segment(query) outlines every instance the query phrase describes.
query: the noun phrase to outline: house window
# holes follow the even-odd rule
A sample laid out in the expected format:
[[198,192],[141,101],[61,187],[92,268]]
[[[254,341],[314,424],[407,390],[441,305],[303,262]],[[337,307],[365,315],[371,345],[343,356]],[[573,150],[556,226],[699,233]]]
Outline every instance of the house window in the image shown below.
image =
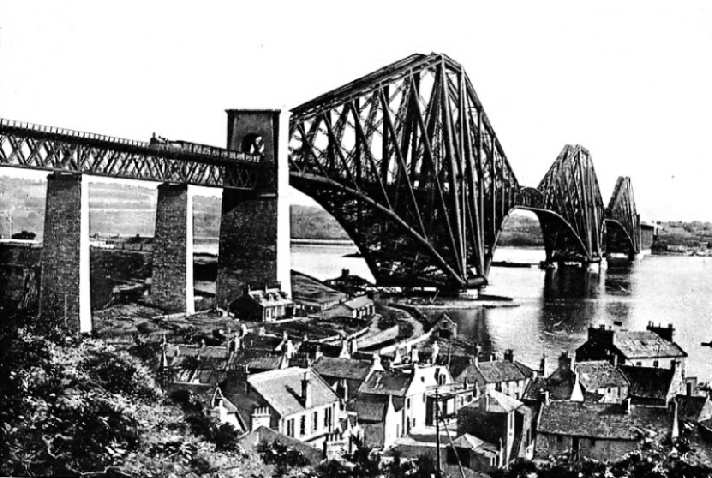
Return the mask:
[[300,418],[300,435],[302,435],[302,436],[306,434],[306,415],[302,415]]
[[654,360],[653,365],[653,367],[657,368],[659,366],[659,362],[658,360]]
[[594,448],[596,444],[596,440],[593,438],[590,439],[591,447],[592,448]]
[[318,411],[314,411],[313,414],[312,427],[312,431],[315,432],[317,431],[318,427]]
[[410,407],[411,403],[410,398],[408,398],[406,404],[406,408],[409,409],[410,409]]
[[292,437],[294,436],[294,419],[291,419],[287,420],[287,436]]
[[332,408],[327,408],[323,411],[325,411],[324,416],[324,428],[329,429],[331,425]]
[[560,444],[561,442],[562,444],[563,440],[562,436],[557,436],[556,438],[556,442]]

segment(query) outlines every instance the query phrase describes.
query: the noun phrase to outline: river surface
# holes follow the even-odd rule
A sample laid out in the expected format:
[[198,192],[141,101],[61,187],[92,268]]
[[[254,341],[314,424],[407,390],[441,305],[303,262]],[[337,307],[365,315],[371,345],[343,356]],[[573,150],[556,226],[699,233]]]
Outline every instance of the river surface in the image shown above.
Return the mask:
[[[473,338],[486,349],[498,352],[513,348],[517,359],[536,368],[544,352],[551,361],[564,350],[572,352],[586,340],[587,329],[590,325],[622,323],[622,329],[643,330],[648,322],[672,323],[676,329],[675,339],[688,354],[688,374],[699,377],[703,381],[712,381],[712,348],[699,346],[701,342],[712,341],[712,258],[698,257],[669,257],[648,255],[637,259],[631,266],[623,268],[604,268],[599,271],[573,269],[544,271],[537,268],[492,268],[485,293],[507,296],[516,300],[517,307],[457,309],[431,312],[439,315],[444,311],[459,324],[458,333]],[[292,268],[320,279],[338,277],[343,267],[368,279],[372,277],[363,259],[343,256],[356,251],[355,246],[292,245]],[[529,262],[534,263],[544,259],[544,251],[537,249],[498,248],[495,261]]]

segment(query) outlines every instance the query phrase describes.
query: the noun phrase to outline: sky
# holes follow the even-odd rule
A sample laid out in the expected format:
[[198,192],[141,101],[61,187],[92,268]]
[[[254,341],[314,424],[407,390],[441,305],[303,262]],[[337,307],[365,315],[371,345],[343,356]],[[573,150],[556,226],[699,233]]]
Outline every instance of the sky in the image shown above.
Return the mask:
[[[169,138],[225,146],[227,125],[225,108],[290,108],[412,53],[446,53],[465,67],[521,184],[536,186],[565,144],[583,144],[592,155],[604,200],[607,204],[618,175],[631,176],[638,208],[644,220],[712,220],[712,208],[707,205],[712,159],[708,144],[712,136],[712,1],[581,1],[462,1],[356,2],[312,1],[192,2],[170,1],[0,1],[0,117],[147,141],[153,132]],[[305,204],[309,200],[292,190],[292,201]]]

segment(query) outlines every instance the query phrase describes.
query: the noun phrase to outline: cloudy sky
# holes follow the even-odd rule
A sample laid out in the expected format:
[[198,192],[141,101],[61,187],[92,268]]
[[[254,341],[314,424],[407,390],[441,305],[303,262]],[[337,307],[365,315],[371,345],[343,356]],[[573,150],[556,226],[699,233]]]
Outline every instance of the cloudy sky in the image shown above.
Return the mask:
[[413,53],[444,52],[465,66],[520,182],[535,187],[565,143],[581,143],[592,153],[606,203],[618,175],[632,176],[639,211],[646,220],[712,220],[712,207],[708,206],[712,157],[708,143],[712,136],[712,3],[705,1],[488,2],[462,1],[399,2],[373,1],[346,2],[281,1],[223,2],[131,1],[0,1],[0,117],[145,140],[154,132],[167,137],[225,146],[227,108],[292,107],[364,74]]

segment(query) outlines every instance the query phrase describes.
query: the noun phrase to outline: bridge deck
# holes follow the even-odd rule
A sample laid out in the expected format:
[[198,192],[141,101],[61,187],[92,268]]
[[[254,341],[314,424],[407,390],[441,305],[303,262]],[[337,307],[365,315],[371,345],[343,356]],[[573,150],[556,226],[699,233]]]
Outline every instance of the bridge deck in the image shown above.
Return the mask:
[[62,171],[129,179],[148,180],[206,186],[251,190],[257,188],[261,170],[265,169],[260,156],[204,145],[179,141],[163,143],[150,143],[16,121],[0,119],[0,166],[4,166],[51,171]]

